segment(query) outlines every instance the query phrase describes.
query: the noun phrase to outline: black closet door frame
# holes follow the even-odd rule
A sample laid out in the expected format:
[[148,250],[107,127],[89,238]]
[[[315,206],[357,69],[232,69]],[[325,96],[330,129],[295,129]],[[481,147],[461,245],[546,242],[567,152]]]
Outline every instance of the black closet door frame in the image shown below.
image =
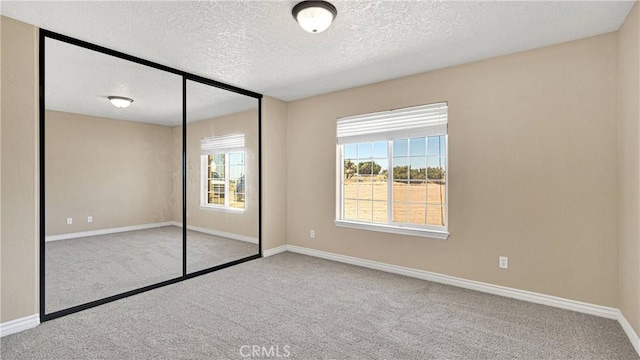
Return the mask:
[[[44,29],[39,29],[39,198],[40,213],[39,230],[40,241],[39,276],[39,294],[40,322],[44,322],[121,299],[192,278],[262,257],[263,253],[262,242],[262,94],[257,93],[173,68],[147,60]],[[182,276],[82,304],[46,314],[46,280],[45,211],[45,77],[45,42],[47,38],[77,46],[177,75],[182,77],[182,190],[183,199],[182,208],[182,247],[183,253]],[[187,91],[186,86],[187,80],[196,82],[222,89],[257,99],[258,105],[258,253],[253,255],[195,272],[187,273],[187,208],[186,187],[187,169],[186,165],[187,133]]]

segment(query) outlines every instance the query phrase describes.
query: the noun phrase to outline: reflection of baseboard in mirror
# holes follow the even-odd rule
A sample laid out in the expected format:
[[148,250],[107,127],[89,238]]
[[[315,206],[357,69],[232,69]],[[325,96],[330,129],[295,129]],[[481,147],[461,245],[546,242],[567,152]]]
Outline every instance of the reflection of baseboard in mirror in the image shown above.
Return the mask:
[[[258,239],[256,238],[244,235],[232,233],[201,227],[188,225],[186,229],[207,234],[226,238],[236,240],[247,242],[255,244],[258,244]],[[173,221],[169,224],[182,228],[182,223]]]
[[50,235],[45,237],[45,242],[54,241],[95,236],[127,232],[131,231],[149,229],[162,227],[167,226],[172,226],[176,222],[163,222],[157,223],[145,224],[121,227],[96,230],[90,231],[71,233],[55,235]]
[[[41,29],[40,34],[40,174],[40,318],[42,322],[228,267],[261,257],[261,180],[261,94],[256,93]],[[212,139],[214,147],[203,148],[203,139]],[[202,204],[218,208],[201,210]]]
[[[123,227],[113,228],[82,232],[45,236],[45,242],[88,237],[140,230],[156,228],[168,226],[174,226],[182,228],[182,222],[170,221],[168,222],[164,222],[147,224],[143,224]],[[231,233],[207,228],[188,225],[186,229],[207,234],[235,240],[258,244],[258,239],[256,238],[244,235]]]

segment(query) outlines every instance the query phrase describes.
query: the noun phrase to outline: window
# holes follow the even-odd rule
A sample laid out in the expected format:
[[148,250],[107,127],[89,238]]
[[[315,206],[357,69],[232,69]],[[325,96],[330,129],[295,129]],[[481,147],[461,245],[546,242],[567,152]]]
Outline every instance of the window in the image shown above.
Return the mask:
[[246,194],[244,138],[243,133],[223,136],[201,139],[202,184],[201,195],[201,206],[213,208],[225,208],[239,210],[244,210]]
[[338,119],[337,151],[339,155],[338,172],[337,217],[335,225],[440,238],[447,238],[447,103],[439,103]]

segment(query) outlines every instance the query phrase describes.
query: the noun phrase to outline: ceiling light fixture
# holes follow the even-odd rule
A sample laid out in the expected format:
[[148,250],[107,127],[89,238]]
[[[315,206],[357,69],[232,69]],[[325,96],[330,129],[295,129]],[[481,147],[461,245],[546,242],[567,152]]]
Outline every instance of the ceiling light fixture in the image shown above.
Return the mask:
[[311,33],[319,33],[325,31],[331,24],[337,15],[337,9],[331,4],[325,1],[303,1],[294,6],[292,11],[292,15],[303,29]]
[[129,107],[133,101],[134,100],[126,97],[114,96],[108,96],[108,98],[112,105],[117,108],[124,108],[122,109]]

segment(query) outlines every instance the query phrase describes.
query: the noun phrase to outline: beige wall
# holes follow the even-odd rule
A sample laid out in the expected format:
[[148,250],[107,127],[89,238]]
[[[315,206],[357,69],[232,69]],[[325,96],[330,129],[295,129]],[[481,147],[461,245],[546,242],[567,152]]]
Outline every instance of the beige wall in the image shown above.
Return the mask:
[[1,256],[0,275],[0,323],[38,313],[38,220],[38,110],[37,83],[38,46],[37,28],[2,16],[1,27],[1,85],[3,89],[0,110],[2,120],[1,127],[1,188],[2,198],[1,207],[2,225],[0,237]]
[[618,61],[618,127],[619,137],[618,152],[619,174],[619,233],[618,258],[619,307],[636,332],[640,335],[640,151],[640,5],[636,3],[619,32],[618,39],[619,56]]
[[[257,110],[217,117],[213,119],[195,122],[187,124],[187,221],[189,226],[196,226],[254,238],[258,238],[258,156],[257,147],[258,141]],[[244,133],[246,149],[245,153],[246,189],[245,211],[241,213],[201,208],[201,157],[200,142],[202,138],[235,133]],[[181,127],[176,127],[176,132],[181,133]]]
[[265,96],[262,101],[262,180],[263,193],[262,198],[263,213],[262,226],[262,235],[263,251],[286,244],[287,212],[287,136],[286,126],[287,114],[287,106],[285,102]]
[[[316,249],[583,301],[608,306],[617,306],[617,252],[616,73],[616,33],[601,36],[314,97],[289,103],[287,129],[288,243]],[[334,227],[335,201],[336,118],[340,117],[447,100],[449,107],[449,228],[451,235],[447,241]],[[510,269],[498,269],[499,255],[509,256]],[[316,229],[316,239],[309,239],[309,229]]]
[[[45,154],[46,235],[54,235],[161,222],[172,221],[172,187],[174,173],[181,169],[174,169],[175,158],[180,158],[182,152],[174,152],[171,127],[53,111],[47,111],[45,123],[46,148]],[[73,225],[67,225],[65,220],[69,217],[73,218]],[[87,223],[87,216],[93,216],[93,223]]]

